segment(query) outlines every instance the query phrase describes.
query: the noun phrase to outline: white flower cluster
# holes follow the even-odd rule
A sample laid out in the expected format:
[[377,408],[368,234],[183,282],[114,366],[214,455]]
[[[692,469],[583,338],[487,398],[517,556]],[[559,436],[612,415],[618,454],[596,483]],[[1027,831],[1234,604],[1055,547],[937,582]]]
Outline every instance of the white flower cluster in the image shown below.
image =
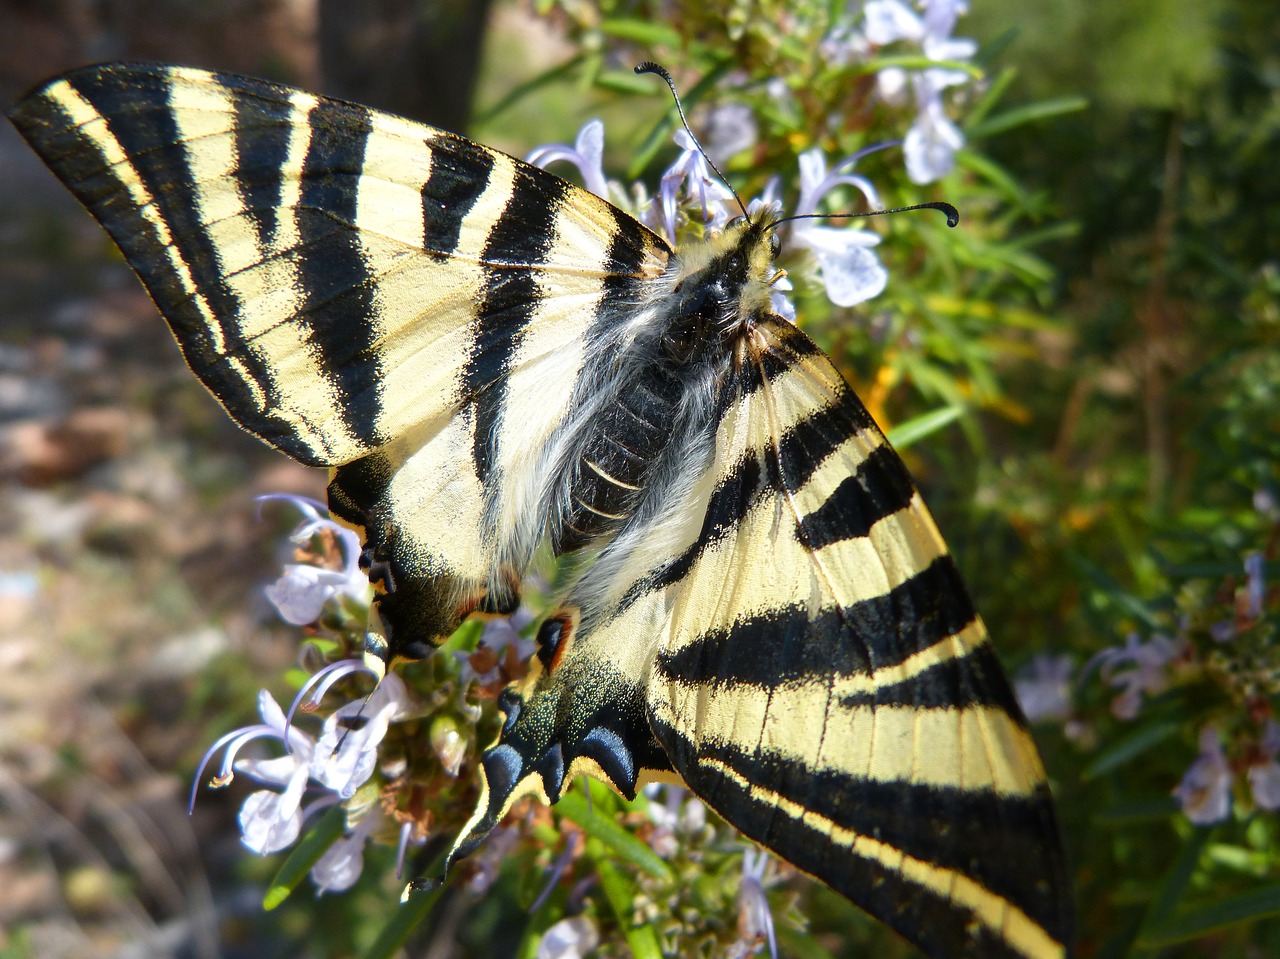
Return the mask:
[[[1229,760],[1221,731],[1215,722],[1202,726],[1198,738],[1198,754],[1173,792],[1187,819],[1200,826],[1225,821],[1231,813],[1233,788],[1237,773],[1243,771],[1255,806],[1264,811],[1280,811],[1280,724],[1268,717],[1258,732],[1227,736],[1240,759],[1234,766]],[[1095,656],[1090,664],[1100,664],[1102,678],[1121,691],[1110,706],[1115,717],[1128,721],[1138,717],[1146,697],[1157,696],[1170,688],[1179,670],[1194,670],[1198,659],[1184,624],[1175,638],[1158,633],[1145,642],[1136,634],[1127,635],[1124,646],[1105,650]],[[1244,559],[1245,584],[1237,595],[1234,617],[1213,623],[1208,632],[1215,643],[1228,643],[1256,625],[1265,615],[1266,586],[1262,553],[1249,553]]]
[[[223,762],[213,782],[220,786],[231,782],[235,772],[245,774],[267,787],[249,794],[238,815],[244,846],[264,856],[286,849],[298,839],[304,822],[322,809],[351,799],[376,769],[378,747],[391,723],[415,716],[407,688],[398,676],[389,673],[368,697],[342,705],[325,719],[318,739],[292,725],[292,716],[305,697],[317,698],[314,687],[327,688],[339,678],[368,669],[358,660],[344,660],[319,671],[299,694],[287,717],[267,690],[258,693],[261,723],[235,730],[221,737],[205,754],[191,791],[192,806],[203,770],[213,756],[223,750]],[[382,818],[374,812],[362,818],[326,851],[309,873],[320,891],[341,891],[350,887],[360,875],[364,843]],[[285,747],[284,755],[267,759],[237,758],[241,749],[250,742],[263,738],[279,740]]]
[[309,543],[319,532],[330,532],[342,546],[344,564],[342,570],[329,570],[310,563],[290,563],[285,565],[281,576],[265,589],[265,593],[286,623],[301,626],[311,624],[318,619],[325,604],[344,596],[367,604],[371,589],[367,576],[359,567],[360,543],[356,533],[330,520],[323,505],[307,498],[283,494],[271,494],[257,498],[259,504],[280,501],[293,506],[303,514],[304,520],[290,536],[290,541],[299,546]]
[[[1203,728],[1199,736],[1199,754],[1173,792],[1188,819],[1198,825],[1210,825],[1228,819],[1231,808],[1234,773],[1225,751],[1219,730],[1210,725]],[[1280,750],[1280,724],[1268,719],[1256,747],[1251,754],[1245,773],[1254,804],[1261,810],[1270,812],[1280,809],[1280,764],[1276,761]]]
[[[238,817],[243,845],[255,852],[267,856],[296,843],[306,820],[330,806],[348,802],[376,771],[379,747],[392,723],[419,715],[403,680],[389,673],[368,696],[341,705],[324,719],[318,738],[292,724],[295,712],[317,707],[335,683],[354,674],[372,671],[359,659],[346,659],[329,665],[314,674],[295,699],[287,715],[267,690],[261,690],[257,701],[261,722],[226,733],[205,753],[191,790],[192,807],[204,768],[220,750],[224,758],[212,784],[222,787],[240,772],[266,787],[252,792],[243,803]],[[289,537],[296,546],[305,546],[319,535],[332,536],[342,551],[342,569],[336,570],[305,562],[286,563],[282,575],[264,591],[285,622],[305,626],[319,619],[325,605],[348,598],[367,605],[370,589],[367,577],[358,565],[360,546],[356,535],[328,518],[323,505],[304,498],[282,494],[260,497],[258,503],[282,501],[300,511],[304,520]],[[384,819],[376,810],[368,810],[322,855],[309,874],[320,891],[345,891],[359,878],[365,842]],[[238,758],[243,746],[260,739],[276,739],[284,746],[284,755],[268,758]]]
[[[946,65],[921,70],[908,71],[898,67],[887,67],[877,74],[878,90],[887,101],[894,102],[905,100],[909,86],[914,96],[917,115],[904,140],[904,157],[909,178],[918,185],[933,182],[950,172],[954,165],[955,154],[964,144],[963,134],[945,114],[942,91],[969,82],[970,74]],[[922,12],[918,14],[900,0],[868,0],[864,7],[864,35],[873,48],[903,42],[917,45],[927,59],[940,63],[964,63],[978,51],[973,39],[951,37],[957,17],[969,10],[965,0],[921,0],[916,5]]]
[[1185,637],[1171,637],[1158,633],[1144,643],[1136,632],[1127,635],[1124,647],[1107,649],[1095,656],[1092,662],[1100,664],[1102,678],[1123,691],[1112,702],[1112,712],[1118,719],[1131,720],[1138,716],[1144,696],[1158,695],[1170,687],[1170,668],[1190,655],[1190,644]]

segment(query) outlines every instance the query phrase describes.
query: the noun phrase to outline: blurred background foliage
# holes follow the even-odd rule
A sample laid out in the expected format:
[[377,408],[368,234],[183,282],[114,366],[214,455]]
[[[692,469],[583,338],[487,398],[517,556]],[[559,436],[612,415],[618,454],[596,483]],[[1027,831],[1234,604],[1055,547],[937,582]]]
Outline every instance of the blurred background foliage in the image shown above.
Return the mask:
[[[852,311],[833,308],[796,261],[799,320],[835,357],[870,408],[899,441],[1037,723],[1077,879],[1081,956],[1280,956],[1280,830],[1260,782],[1276,758],[1266,732],[1276,704],[1280,486],[1280,18],[1257,0],[1129,0],[1100,6],[976,0],[955,31],[979,41],[970,81],[948,94],[947,111],[966,136],[952,172],[924,187],[907,179],[899,150],[881,150],[858,161],[887,206],[946,198],[963,213],[955,232],[925,213],[876,223],[889,288]],[[582,903],[561,892],[531,917],[526,913],[565,830],[584,830],[580,852],[595,870],[586,910],[604,939],[599,955],[651,954],[663,924],[636,907],[678,888],[689,910],[673,920],[710,952],[735,938],[736,851],[703,848],[692,826],[677,859],[655,865],[636,835],[598,825],[625,814],[617,797],[594,790],[591,809],[565,808],[533,827],[546,849],[512,856],[485,897],[433,896],[398,914],[390,851],[375,848],[354,891],[317,900],[300,891],[267,915],[258,906],[280,863],[236,855],[232,804],[210,797],[196,823],[208,866],[192,865],[190,837],[166,840],[164,856],[207,871],[214,892],[184,881],[184,898],[160,895],[118,834],[82,820],[73,781],[86,768],[124,792],[129,762],[102,765],[70,734],[41,769],[14,761],[22,737],[63,735],[54,724],[28,733],[29,704],[5,711],[6,823],[3,865],[11,881],[47,871],[59,906],[9,907],[0,956],[50,955],[48,925],[87,928],[128,901],[130,921],[101,935],[69,936],[65,955],[348,955],[389,953],[407,936],[409,955],[537,955],[542,932]],[[604,118],[609,176],[649,187],[674,156],[672,111],[659,83],[630,74],[635,61],[654,58],[674,71],[697,130],[715,106],[748,104],[758,127],[753,145],[727,158],[726,173],[746,198],[779,173],[787,211],[796,203],[796,156],[817,145],[831,162],[906,129],[911,114],[876,97],[877,70],[924,65],[899,48],[836,60],[821,45],[858,4],[726,0],[707,3],[542,1],[493,5],[486,30],[449,46],[450,90],[478,90],[467,133],[521,156],[540,143],[569,142],[586,118]],[[32,473],[9,442],[6,595],[20,593],[29,566],[38,601],[90,606],[45,635],[34,611],[6,614],[13,636],[63,644],[56,664],[93,664],[83,684],[111,708],[93,742],[122,726],[145,744],[141,761],[186,773],[214,733],[251,719],[254,692],[267,674],[281,697],[295,638],[268,626],[261,602],[238,628],[225,625],[254,582],[270,576],[267,533],[243,528],[198,538],[203,525],[251,509],[244,495],[221,507],[230,489],[279,487],[282,478],[178,380],[169,351],[167,372],[115,385],[159,424],[152,432],[195,505],[177,535],[200,541],[201,558],[156,562],[155,536],[117,522],[51,547],[15,511],[71,503],[105,481],[101,472]],[[111,12],[69,1],[0,6],[7,93],[73,63],[126,54],[240,70],[327,88],[319,35],[386,75],[414,57],[405,21],[449,17],[449,2],[373,4],[320,19],[308,3],[136,4]],[[34,349],[69,296],[112,295],[126,283],[103,245],[49,219],[80,215],[68,206],[32,213],[15,193],[4,204],[5,348]],[[793,879],[769,889],[784,954],[908,956],[908,949],[825,889]],[[153,651],[214,615],[233,640],[195,674],[143,683],[120,680],[135,643]],[[22,844],[54,820],[86,837],[79,854],[50,840],[41,856]],[[419,75],[396,108],[432,119],[433,85]],[[67,410],[7,411],[5,425],[60,421]],[[251,468],[176,442],[180,434],[251,459]],[[348,64],[343,93],[377,104]],[[116,271],[108,281],[61,277],[68,267]],[[130,300],[141,336],[153,337],[156,321]],[[136,605],[127,617],[107,610],[113,590]],[[188,914],[172,946],[155,933]],[[136,360],[137,340],[123,336],[111,349]],[[1205,728],[1220,737],[1222,762],[1205,745]],[[291,477],[282,484],[314,492],[316,481]],[[200,902],[215,918],[202,925],[190,918]],[[1205,810],[1226,791],[1228,813]]]

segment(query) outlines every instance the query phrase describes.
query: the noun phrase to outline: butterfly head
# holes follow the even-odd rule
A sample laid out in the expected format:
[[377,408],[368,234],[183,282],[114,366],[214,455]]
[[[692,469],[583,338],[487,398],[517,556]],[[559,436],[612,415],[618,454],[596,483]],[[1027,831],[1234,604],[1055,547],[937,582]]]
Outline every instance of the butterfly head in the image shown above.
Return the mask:
[[699,318],[705,325],[727,339],[748,331],[756,320],[772,313],[771,294],[773,286],[786,275],[773,264],[780,248],[774,220],[765,213],[752,216],[740,216],[730,221],[722,231],[702,241],[681,248],[677,258],[674,292],[680,304],[673,314]]

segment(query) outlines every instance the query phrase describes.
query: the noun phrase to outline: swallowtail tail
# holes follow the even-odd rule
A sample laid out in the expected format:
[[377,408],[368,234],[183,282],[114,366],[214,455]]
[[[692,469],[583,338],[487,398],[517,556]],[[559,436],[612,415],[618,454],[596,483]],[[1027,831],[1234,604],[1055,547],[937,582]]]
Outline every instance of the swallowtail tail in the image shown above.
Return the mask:
[[375,598],[368,650],[379,663],[425,656],[471,612],[512,610],[521,576],[539,548],[591,558],[541,629],[531,675],[503,694],[504,728],[484,756],[482,798],[453,855],[466,854],[524,794],[555,802],[572,776],[587,773],[632,798],[645,777],[677,777],[740,831],[826,883],[936,957],[1064,957],[1071,935],[1070,897],[1050,797],[1036,749],[959,575],[902,462],[830,361],[804,333],[769,309],[776,236],[768,215],[744,218],[704,242],[678,250],[615,207],[554,175],[458,136],[365,108],[253,79],[166,66],[108,65],[75,70],[36,89],[11,114],[22,134],[113,237],[165,316],[191,368],[242,427],[302,463],[330,468],[330,511],[360,534]]

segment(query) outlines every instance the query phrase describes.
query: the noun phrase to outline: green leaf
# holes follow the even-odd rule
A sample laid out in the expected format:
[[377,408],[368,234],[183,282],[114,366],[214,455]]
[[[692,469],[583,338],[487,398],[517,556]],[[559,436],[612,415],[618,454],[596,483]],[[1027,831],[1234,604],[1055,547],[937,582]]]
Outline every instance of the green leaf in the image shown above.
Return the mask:
[[966,125],[965,129],[966,139],[972,142],[1030,123],[1038,122],[1058,116],[1081,111],[1089,107],[1089,100],[1080,96],[1069,96],[1036,102],[1007,110],[980,121]]
[[484,628],[484,621],[480,619],[468,619],[461,624],[439,648],[440,651],[449,652],[456,651],[471,652],[476,649]]
[[600,32],[608,36],[652,47],[663,46],[678,48],[682,47],[682,37],[676,29],[663,23],[633,19],[606,19],[599,24]]
[[1143,602],[1123,587],[1106,571],[1079,552],[1069,551],[1066,555],[1069,562],[1078,574],[1082,575],[1094,584],[1101,592],[1105,593],[1108,600],[1148,629],[1157,632],[1162,625]]
[[1156,796],[1122,801],[1106,806],[1093,815],[1094,822],[1104,825],[1115,826],[1166,820],[1179,810],[1180,806],[1174,796]]
[[1280,883],[1268,886],[1196,907],[1186,907],[1177,911],[1173,916],[1142,934],[1139,941],[1143,946],[1160,947],[1204,936],[1234,925],[1280,914]]
[[959,150],[956,154],[957,165],[973,172],[996,188],[1011,202],[1024,210],[1032,207],[1032,198],[1004,168],[989,158],[968,148]]
[[320,858],[343,833],[346,825],[346,811],[338,804],[326,811],[314,827],[305,834],[280,867],[264,895],[263,908],[266,912],[272,910],[284,902]]
[[593,861],[605,895],[624,933],[634,959],[663,959],[660,945],[655,929],[648,924],[634,925],[633,920],[635,896],[636,891],[623,873],[617,869],[604,853],[603,843],[588,841],[587,850]]
[[922,71],[932,69],[941,69],[961,71],[976,79],[981,79],[985,74],[982,67],[970,62],[962,61],[933,60],[921,53],[880,56],[865,60],[855,60],[819,75],[818,82],[823,84],[835,82],[844,77],[872,76],[888,68],[898,68],[911,71]]
[[988,83],[987,88],[968,112],[965,125],[967,129],[977,125],[992,112],[1002,98],[1017,76],[1017,70],[1012,67],[1004,67],[997,76]]
[[1006,245],[1011,248],[1031,248],[1038,245],[1074,238],[1080,234],[1081,226],[1078,221],[1070,220],[1060,220],[1045,226],[1020,233],[1015,240]]
[[960,405],[949,405],[907,420],[888,430],[886,435],[892,445],[897,449],[903,449],[958,420],[964,414],[964,407]]
[[658,878],[669,880],[673,878],[670,868],[650,847],[612,820],[598,814],[594,808],[589,807],[584,797],[576,792],[571,792],[564,795],[555,807],[556,811],[582,828],[589,836],[597,839],[622,859]]
[[1181,720],[1169,719],[1146,723],[1120,739],[1097,755],[1082,771],[1081,778],[1086,782],[1120,767],[1178,733],[1183,725]]
[[1241,875],[1262,878],[1267,877],[1271,864],[1271,855],[1269,850],[1252,849],[1232,843],[1215,843],[1206,848],[1205,859],[1206,863]]
[[390,959],[398,953],[410,936],[427,918],[441,896],[445,888],[443,884],[429,891],[415,892],[392,913],[391,918],[382,928],[377,937],[364,954],[364,959]]
[[646,76],[638,75],[631,70],[612,70],[603,70],[594,78],[593,83],[597,88],[629,95],[645,95],[651,93],[651,84]]
[[1167,873],[1161,890],[1146,912],[1137,932],[1136,943],[1141,949],[1148,945],[1147,938],[1171,916],[1194,874],[1204,849],[1213,832],[1213,828],[1194,828],[1186,839],[1176,858]]
[[579,53],[565,62],[549,69],[512,89],[494,104],[477,114],[472,121],[472,126],[479,127],[489,123],[532,93],[573,73],[581,66],[585,58],[585,54]]

